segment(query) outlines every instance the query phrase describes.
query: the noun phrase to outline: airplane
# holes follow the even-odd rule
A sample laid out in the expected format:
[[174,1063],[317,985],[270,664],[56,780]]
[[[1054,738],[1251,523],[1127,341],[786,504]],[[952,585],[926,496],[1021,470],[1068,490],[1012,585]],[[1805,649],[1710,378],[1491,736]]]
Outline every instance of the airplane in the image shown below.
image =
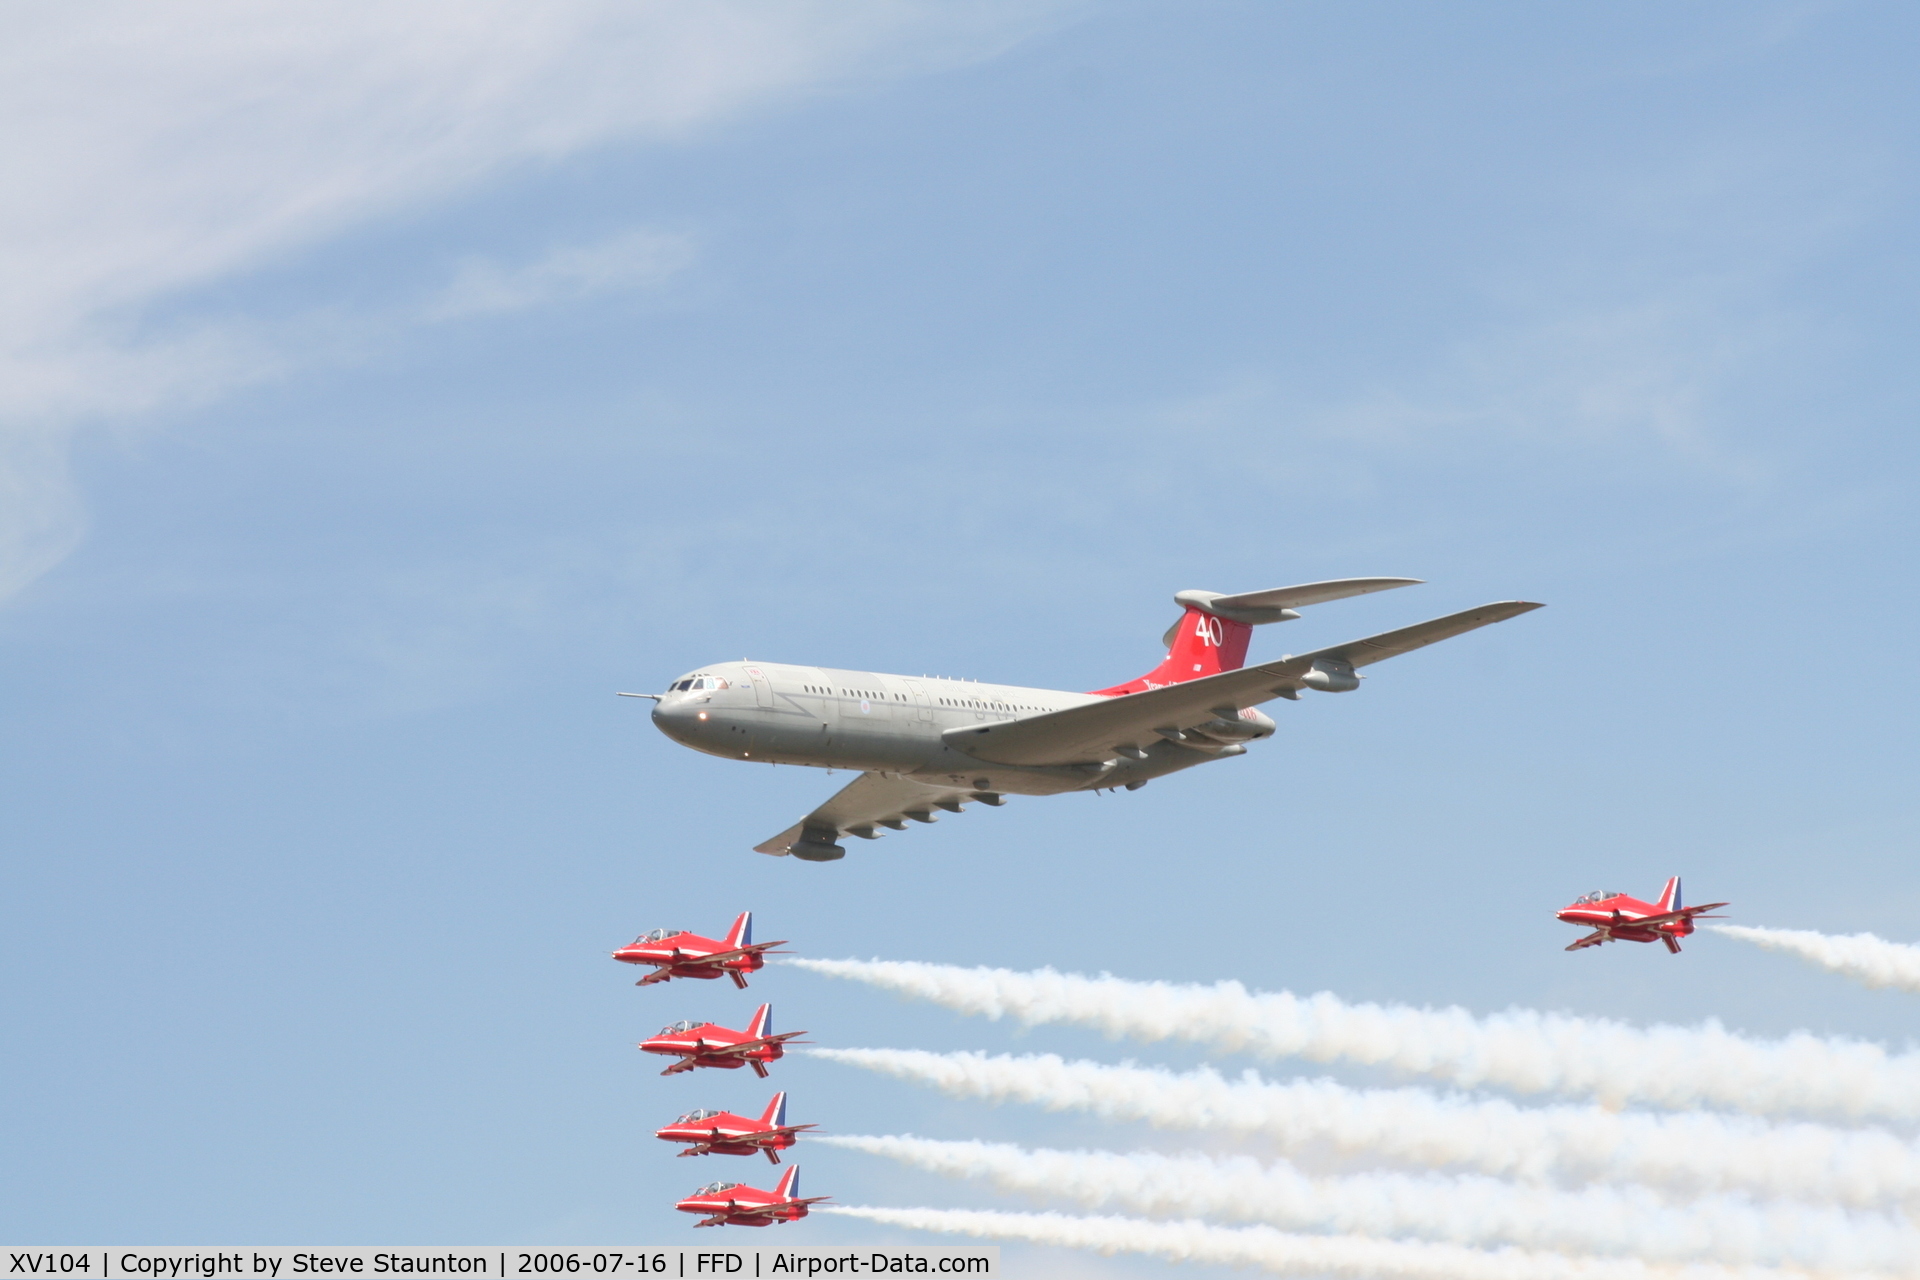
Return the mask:
[[762,968],[769,950],[784,945],[784,940],[756,944],[751,941],[752,912],[743,912],[735,919],[724,940],[713,940],[678,929],[654,929],[610,955],[619,962],[654,965],[656,970],[634,983],[643,986],[680,978],[714,979],[726,974],[740,990],[747,987],[746,975]]
[[1245,667],[1253,626],[1298,619],[1301,607],[1419,583],[1411,578],[1353,578],[1238,594],[1185,589],[1174,596],[1183,616],[1161,639],[1169,651],[1160,666],[1133,681],[1085,693],[750,661],[705,666],[672,682],[664,693],[622,693],[655,700],[652,722],[676,743],[723,758],[861,771],[862,775],[790,828],[756,847],[757,852],[821,862],[844,858],[843,836],[878,839],[880,827],[899,831],[975,802],[999,807],[1007,794],[1044,795],[1075,791],[1136,790],[1151,779],[1213,760],[1244,754],[1247,743],[1273,735],[1277,725],[1254,706],[1275,698],[1297,700],[1303,690],[1335,693],[1357,690],[1364,666],[1542,607],[1530,601],[1497,602],[1367,638]]
[[678,1211],[709,1215],[695,1227],[734,1225],[758,1227],[798,1220],[807,1216],[811,1204],[831,1199],[827,1196],[798,1198],[798,1166],[790,1166],[772,1192],[724,1181],[707,1184],[676,1204]]
[[760,1151],[775,1165],[780,1163],[778,1152],[796,1145],[798,1133],[816,1128],[814,1124],[786,1125],[787,1093],[776,1093],[758,1120],[723,1111],[697,1110],[681,1116],[672,1123],[656,1131],[656,1137],[664,1140],[692,1144],[675,1154],[682,1157],[710,1154],[750,1155]]
[[1681,882],[1678,876],[1669,879],[1656,903],[1647,903],[1613,891],[1597,891],[1583,896],[1555,915],[1560,920],[1596,930],[1565,948],[1569,952],[1616,940],[1643,942],[1661,941],[1673,955],[1681,952],[1678,939],[1694,932],[1694,920],[1730,903],[1723,902],[1694,907],[1681,906]]
[[736,1069],[743,1065],[750,1066],[761,1079],[768,1076],[765,1064],[783,1057],[785,1042],[807,1033],[798,1031],[774,1035],[770,1033],[770,1004],[763,1004],[756,1010],[746,1032],[734,1031],[710,1022],[683,1021],[670,1024],[654,1037],[640,1042],[638,1048],[645,1052],[680,1057],[678,1061],[660,1073],[664,1076],[681,1073],[700,1067]]

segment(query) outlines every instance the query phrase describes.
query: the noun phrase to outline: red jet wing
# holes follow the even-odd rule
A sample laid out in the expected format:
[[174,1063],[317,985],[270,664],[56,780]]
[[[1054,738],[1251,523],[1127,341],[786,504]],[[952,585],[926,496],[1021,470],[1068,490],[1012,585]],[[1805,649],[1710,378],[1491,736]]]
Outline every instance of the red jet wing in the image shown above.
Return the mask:
[[694,1143],[676,1154],[680,1157],[713,1154],[717,1146],[755,1146],[774,1164],[780,1164],[778,1149],[774,1144],[781,1138],[795,1136],[799,1133],[817,1128],[816,1123],[767,1129],[751,1133],[725,1134],[717,1130],[709,1140]]

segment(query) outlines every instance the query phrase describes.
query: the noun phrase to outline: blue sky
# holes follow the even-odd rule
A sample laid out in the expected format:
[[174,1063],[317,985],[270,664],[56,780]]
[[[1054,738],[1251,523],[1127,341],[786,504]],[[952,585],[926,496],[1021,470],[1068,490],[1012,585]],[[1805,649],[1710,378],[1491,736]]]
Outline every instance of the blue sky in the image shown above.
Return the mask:
[[[746,1079],[658,1079],[630,1045],[667,1020],[750,1013],[749,997],[692,983],[636,992],[604,953],[655,924],[717,931],[741,908],[805,952],[1069,968],[1492,1009],[1514,1006],[1905,1040],[1911,1008],[1727,941],[1567,955],[1553,909],[1594,886],[1651,892],[1676,871],[1746,922],[1920,938],[1911,765],[1914,500],[1914,15],[1897,5],[907,4],[615,7],[570,0],[535,20],[470,6],[73,6],[12,18],[7,256],[20,286],[0,317],[0,630],[4,676],[5,1231],[15,1239],[173,1243],[667,1242],[685,1233],[669,1201],[722,1170],[669,1158],[647,1131],[685,1108],[763,1101]],[[1549,609],[1379,668],[1360,695],[1279,705],[1273,742],[1131,795],[1012,801],[808,865],[749,854],[846,779],[696,757],[612,694],[738,656],[1093,689],[1152,667],[1173,595],[1380,573],[1431,585],[1323,607],[1253,642],[1268,657],[1507,597]],[[780,1068],[799,1117],[839,1130],[1109,1145],[1179,1143],[1036,1112],[979,1108],[798,1060]],[[1137,1054],[1071,1031],[1015,1032],[783,971],[754,987],[819,1043]],[[988,1204],[996,1197],[819,1148],[804,1157],[813,1189],[854,1203]],[[1146,1275],[1148,1264],[1008,1251],[1055,1274]],[[885,1234],[817,1219],[782,1238],[822,1244]]]

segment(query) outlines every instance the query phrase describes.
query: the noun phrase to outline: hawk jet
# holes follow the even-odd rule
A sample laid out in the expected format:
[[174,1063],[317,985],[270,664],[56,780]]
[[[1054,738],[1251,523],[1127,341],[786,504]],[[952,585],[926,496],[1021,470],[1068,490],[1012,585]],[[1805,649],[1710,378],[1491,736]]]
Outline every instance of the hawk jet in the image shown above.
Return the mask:
[[763,1153],[772,1164],[780,1164],[779,1152],[795,1145],[799,1133],[816,1128],[814,1124],[790,1125],[786,1123],[787,1094],[783,1091],[776,1094],[758,1119],[710,1109],[697,1110],[678,1117],[674,1122],[656,1131],[656,1137],[663,1140],[690,1144],[675,1155],[682,1157],[711,1154],[748,1155]]
[[1722,902],[1693,907],[1682,907],[1680,877],[1668,880],[1657,902],[1647,903],[1614,891],[1596,891],[1583,896],[1555,915],[1559,920],[1595,930],[1564,949],[1570,951],[1596,946],[1611,941],[1662,942],[1673,955],[1681,952],[1678,939],[1695,932],[1694,920],[1730,903]]
[[748,1065],[762,1080],[768,1076],[766,1064],[783,1057],[785,1043],[807,1032],[771,1033],[770,1003],[759,1006],[745,1032],[724,1028],[715,1023],[688,1020],[671,1024],[636,1047],[646,1052],[680,1059],[661,1072],[662,1076],[686,1072],[698,1067],[733,1069]]
[[655,966],[653,971],[634,984],[644,986],[679,978],[715,979],[725,975],[741,990],[747,987],[746,975],[764,967],[764,955],[783,945],[785,940],[755,944],[751,940],[752,922],[751,912],[742,912],[733,923],[724,940],[707,939],[684,930],[663,928],[643,934],[610,956],[620,962]]
[[696,1227],[735,1225],[759,1227],[794,1221],[807,1216],[810,1205],[832,1197],[798,1198],[798,1166],[790,1166],[772,1192],[729,1182],[715,1182],[699,1189],[675,1205],[679,1211],[707,1215]]
[[654,699],[653,721],[668,737],[695,750],[730,759],[858,770],[861,776],[790,828],[755,848],[762,853],[824,862],[844,857],[844,836],[867,839],[979,803],[998,807],[1007,795],[1139,788],[1155,777],[1245,752],[1247,743],[1272,736],[1276,723],[1255,707],[1273,699],[1297,700],[1303,692],[1338,693],[1359,689],[1363,667],[1541,607],[1529,601],[1496,602],[1366,638],[1246,667],[1246,655],[1253,627],[1297,619],[1301,607],[1417,584],[1411,578],[1353,578],[1238,594],[1186,590],[1173,597],[1183,615],[1162,639],[1168,654],[1157,668],[1132,681],[1085,693],[750,661],[710,665],[673,681],[665,693],[622,695]]

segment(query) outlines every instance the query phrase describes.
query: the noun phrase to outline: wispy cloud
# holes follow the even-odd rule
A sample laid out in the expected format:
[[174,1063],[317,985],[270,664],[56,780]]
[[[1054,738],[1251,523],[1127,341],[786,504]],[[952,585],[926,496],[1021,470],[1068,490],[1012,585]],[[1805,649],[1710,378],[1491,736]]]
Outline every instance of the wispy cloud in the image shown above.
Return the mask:
[[[0,110],[10,122],[0,150],[8,181],[0,200],[0,430],[0,594],[14,589],[57,560],[79,534],[79,511],[64,483],[61,433],[75,422],[203,397],[276,372],[298,356],[252,337],[155,321],[154,306],[310,245],[357,224],[619,138],[684,137],[702,124],[828,83],[898,74],[992,54],[1053,21],[1068,7],[1059,0],[953,5],[924,0],[718,0],[691,6],[656,1],[566,0],[530,7],[493,0],[433,0],[399,7],[365,0],[293,0],[265,7],[236,0],[95,0],[11,10],[0,21]],[[420,319],[478,316],[599,291],[670,270],[686,246],[637,232],[515,268],[472,263]]]
[[449,286],[420,310],[422,319],[434,322],[482,317],[587,298],[653,284],[691,264],[695,249],[690,237],[637,228],[594,243],[558,246],[534,261],[515,265],[486,259],[469,259],[461,264]]

